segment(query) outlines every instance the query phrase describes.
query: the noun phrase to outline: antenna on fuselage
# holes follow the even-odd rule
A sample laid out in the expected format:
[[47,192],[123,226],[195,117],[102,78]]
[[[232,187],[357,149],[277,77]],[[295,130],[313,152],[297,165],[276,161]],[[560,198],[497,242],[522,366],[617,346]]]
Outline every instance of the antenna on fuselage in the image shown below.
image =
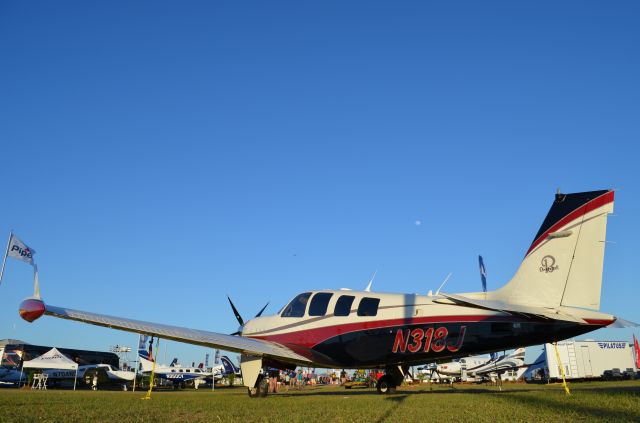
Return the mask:
[[439,295],[440,290],[442,289],[452,275],[452,272],[450,272],[439,287],[436,292],[435,295]]
[[372,285],[372,283],[377,273],[377,269],[373,274],[367,286],[364,291],[366,292],[370,292]]

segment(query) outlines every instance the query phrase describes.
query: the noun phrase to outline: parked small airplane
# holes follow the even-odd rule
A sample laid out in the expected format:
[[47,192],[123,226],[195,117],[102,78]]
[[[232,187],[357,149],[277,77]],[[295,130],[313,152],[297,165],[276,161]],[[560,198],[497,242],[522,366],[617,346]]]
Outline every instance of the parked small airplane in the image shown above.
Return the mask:
[[[82,380],[90,386],[93,382],[93,376],[97,374],[99,386],[110,385],[117,385],[123,387],[126,391],[127,385],[132,382],[135,376],[135,372],[131,371],[114,369],[110,364],[97,364],[93,365],[78,366],[77,379]],[[48,384],[56,384],[63,380],[73,380],[76,376],[75,370],[46,369],[43,373],[48,374]]]
[[222,378],[223,365],[214,366],[211,372],[199,367],[183,367],[177,363],[177,358],[168,366],[155,363],[155,370],[153,361],[149,360],[148,352],[144,350],[139,350],[139,358],[141,369],[141,373],[146,374],[150,374],[153,369],[156,378],[165,379],[173,383],[175,387],[184,386],[185,382],[205,379],[209,378],[213,375],[215,380]]
[[[239,368],[230,360],[228,356],[224,356],[220,357],[221,365],[223,368],[223,372],[217,372],[215,376],[215,380],[217,381],[223,377],[228,377],[233,374],[234,376],[241,377],[241,372]],[[212,383],[211,377],[208,377],[204,379],[206,383]]]
[[465,372],[481,366],[492,360],[487,356],[469,356],[444,363],[440,363],[434,366],[431,370],[442,376],[445,376],[451,378],[461,378],[463,375],[463,369]]
[[[135,373],[134,372],[115,369],[109,364],[97,364],[95,365],[88,365],[78,366],[77,375],[75,370],[46,369],[42,372],[48,375],[48,383],[58,383],[63,380],[72,380],[76,378],[79,380],[84,380],[88,384],[92,383],[86,377],[92,378],[93,374],[97,374],[99,378],[99,385],[112,384],[122,385],[124,386],[133,381]],[[26,382],[27,378],[27,374],[15,368],[2,367],[0,370],[0,382],[11,383]]]
[[613,315],[599,312],[607,217],[613,211],[614,191],[603,190],[570,194],[556,194],[550,210],[528,249],[518,270],[508,283],[493,291],[456,294],[438,293],[432,296],[334,290],[306,291],[298,295],[276,315],[256,317],[246,322],[231,304],[240,326],[239,336],[152,323],[47,305],[38,297],[31,297],[21,303],[19,312],[23,319],[32,322],[44,314],[52,316],[240,353],[243,381],[251,397],[267,396],[269,382],[260,372],[265,367],[292,369],[298,365],[328,368],[385,368],[386,374],[377,381],[379,393],[391,393],[400,384],[411,365],[431,362],[563,340],[613,324],[618,319]]
[[225,376],[228,376],[232,374],[236,376],[241,376],[241,372],[239,368],[226,356],[221,356],[220,360],[224,369],[223,373],[221,373]]
[[525,367],[525,348],[518,348],[513,353],[502,355],[485,363],[485,364],[473,369],[467,369],[468,376],[473,377],[480,377],[482,378],[495,375],[499,376],[508,371],[519,369]]
[[0,369],[0,383],[9,384],[13,384],[17,383],[22,380],[25,380],[25,375],[21,373],[21,371],[15,368],[2,366]]
[[435,370],[438,374],[454,378],[463,378],[461,377],[474,378],[483,377],[492,373],[501,374],[509,370],[513,370],[524,366],[525,348],[518,348],[513,353],[493,357],[483,356],[471,356],[445,363],[441,363],[436,366]]

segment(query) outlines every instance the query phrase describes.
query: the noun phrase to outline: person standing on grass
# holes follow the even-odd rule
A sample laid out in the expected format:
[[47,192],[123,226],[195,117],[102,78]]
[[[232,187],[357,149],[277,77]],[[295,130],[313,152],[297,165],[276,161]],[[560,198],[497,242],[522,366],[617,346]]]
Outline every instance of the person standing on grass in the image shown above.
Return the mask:
[[275,381],[274,373],[278,371],[273,369],[269,368],[268,367],[266,376],[268,381],[268,392],[274,393],[276,392]]

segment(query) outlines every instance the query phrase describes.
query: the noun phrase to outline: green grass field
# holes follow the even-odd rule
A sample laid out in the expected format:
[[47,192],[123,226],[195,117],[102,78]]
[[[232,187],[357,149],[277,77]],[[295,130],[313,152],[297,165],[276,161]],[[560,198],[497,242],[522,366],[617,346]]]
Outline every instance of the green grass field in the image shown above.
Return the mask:
[[396,395],[382,396],[370,389],[347,390],[334,387],[318,387],[285,393],[273,394],[266,398],[250,399],[243,388],[167,392],[154,392],[151,401],[140,400],[144,392],[94,391],[39,391],[8,389],[0,389],[0,422],[42,421],[154,421],[215,422],[219,421],[266,422],[350,422],[481,421],[493,422],[498,421],[613,421],[640,422],[640,381],[571,383],[573,396],[566,397],[561,385],[541,385],[505,384],[501,393],[496,387],[469,385],[459,385],[452,388],[436,386],[431,390],[427,387],[402,387]]

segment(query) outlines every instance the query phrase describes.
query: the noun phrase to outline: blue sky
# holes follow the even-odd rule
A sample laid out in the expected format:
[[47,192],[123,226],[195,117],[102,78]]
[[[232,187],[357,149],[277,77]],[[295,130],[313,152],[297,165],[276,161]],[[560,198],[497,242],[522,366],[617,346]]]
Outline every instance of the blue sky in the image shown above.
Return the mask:
[[[640,203],[638,156],[640,101],[640,6],[635,2],[319,2],[311,5],[298,2],[29,2],[7,1],[0,5],[0,173],[3,182],[0,212],[0,235],[12,229],[37,251],[43,298],[51,304],[229,333],[238,326],[225,299],[228,292],[246,319],[270,301],[268,312],[275,312],[299,291],[316,288],[364,288],[375,269],[374,291],[424,292],[436,288],[449,272],[454,273],[446,288],[453,293],[480,289],[476,255],[484,255],[491,289],[510,279],[545,215],[557,186],[568,192],[617,187],[616,214],[610,220],[601,309],[639,322],[637,267]],[[8,264],[0,294],[0,338],[15,337],[34,343],[107,350],[111,344],[135,344],[136,335],[48,318],[28,325],[16,315],[19,301],[32,293],[31,268],[14,260]],[[167,360],[178,355],[184,362],[201,360],[205,349],[167,342]],[[607,330],[589,336],[600,339],[631,339],[631,330]]]

